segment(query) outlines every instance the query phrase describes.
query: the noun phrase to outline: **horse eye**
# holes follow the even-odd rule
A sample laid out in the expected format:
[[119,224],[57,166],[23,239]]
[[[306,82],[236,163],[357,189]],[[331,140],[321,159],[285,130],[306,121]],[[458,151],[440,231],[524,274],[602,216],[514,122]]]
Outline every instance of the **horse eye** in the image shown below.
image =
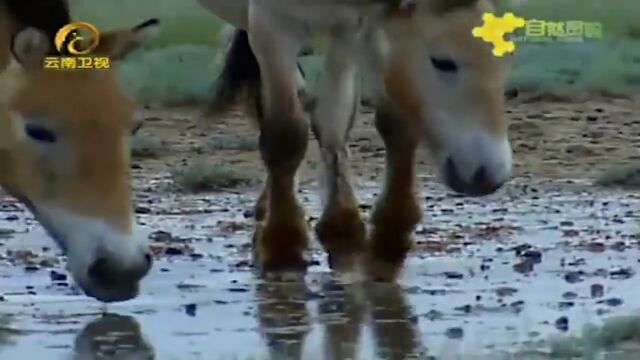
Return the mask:
[[29,124],[25,125],[25,131],[27,135],[32,139],[39,142],[51,144],[57,142],[57,138],[56,134],[49,130],[40,126]]
[[431,61],[433,66],[438,70],[442,72],[455,73],[458,71],[458,65],[453,61],[449,59],[443,58],[433,58],[432,56]]

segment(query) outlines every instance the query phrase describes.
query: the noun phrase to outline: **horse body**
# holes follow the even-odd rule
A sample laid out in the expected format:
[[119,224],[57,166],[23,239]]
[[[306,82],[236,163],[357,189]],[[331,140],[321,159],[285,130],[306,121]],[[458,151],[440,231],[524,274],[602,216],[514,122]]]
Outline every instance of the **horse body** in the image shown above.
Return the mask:
[[[7,0],[0,3],[0,118],[0,186],[27,206],[39,222],[67,255],[69,271],[87,295],[106,302],[127,300],[137,295],[139,280],[147,274],[152,263],[150,251],[143,240],[134,238],[132,200],[129,177],[129,151],[126,139],[135,108],[133,102],[121,89],[115,69],[59,71],[43,69],[44,58],[49,55],[59,55],[53,45],[52,33],[71,21],[65,0],[46,1],[57,12],[39,12],[39,0]],[[157,22],[153,21],[134,28],[102,33],[101,41],[92,55],[109,57],[113,63],[123,58],[142,43],[155,30]]]
[[[511,152],[504,113],[503,84],[508,65],[491,54],[491,46],[472,36],[472,28],[481,25],[483,13],[493,10],[493,4],[487,0],[239,0],[198,0],[206,9],[237,27],[222,73],[218,79],[217,101],[235,101],[233,94],[247,87],[255,95],[260,133],[260,152],[267,169],[266,185],[257,202],[255,214],[254,254],[257,267],[267,272],[306,268],[303,253],[308,243],[304,211],[297,201],[295,175],[306,151],[309,127],[299,96],[297,55],[310,38],[321,33],[329,37],[322,79],[311,114],[311,128],[320,145],[323,166],[324,210],[314,230],[329,256],[329,265],[335,270],[352,270],[364,265],[365,274],[375,280],[391,280],[397,277],[411,245],[411,235],[422,214],[414,192],[416,149],[424,141],[437,161],[443,181],[454,191],[472,196],[492,194],[508,180],[511,172]],[[386,146],[386,182],[370,219],[372,227],[367,239],[366,228],[360,217],[349,174],[347,139],[357,113],[359,93],[355,75],[360,68],[369,68],[376,81],[376,127]]]
[[[313,36],[323,34],[329,38],[322,78],[311,114],[311,129],[319,143],[323,166],[324,210],[314,230],[328,255],[332,269],[349,271],[364,267],[365,274],[375,280],[391,280],[397,277],[411,245],[411,235],[422,214],[414,193],[416,149],[424,141],[437,161],[443,181],[454,191],[472,196],[492,194],[508,180],[511,170],[511,150],[507,136],[507,124],[504,114],[503,83],[508,65],[491,54],[491,46],[472,36],[472,28],[481,25],[482,14],[494,8],[489,0],[246,0],[198,0],[209,11],[238,27],[219,81],[223,101],[234,100],[228,93],[254,87],[260,131],[260,152],[267,169],[266,185],[257,202],[255,214],[254,254],[257,267],[267,272],[304,269],[306,265],[303,255],[308,243],[304,213],[296,198],[296,172],[306,152],[309,126],[298,93],[297,55]],[[386,146],[386,182],[370,219],[372,227],[367,240],[366,228],[360,217],[349,174],[347,140],[358,110],[359,90],[355,74],[366,66],[376,80],[376,127]]]

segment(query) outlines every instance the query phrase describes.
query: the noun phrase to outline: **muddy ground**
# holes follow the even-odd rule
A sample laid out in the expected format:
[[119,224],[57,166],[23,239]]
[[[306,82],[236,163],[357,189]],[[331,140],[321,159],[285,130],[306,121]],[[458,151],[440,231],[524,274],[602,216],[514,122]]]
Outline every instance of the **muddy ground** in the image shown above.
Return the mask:
[[[314,261],[305,284],[270,284],[257,281],[250,269],[251,210],[263,172],[256,149],[257,134],[240,111],[223,120],[202,122],[198,111],[186,108],[174,109],[148,108],[139,112],[146,125],[138,132],[134,168],[139,235],[150,238],[158,256],[155,266],[143,285],[143,294],[134,300],[106,307],[81,295],[65,275],[63,259],[23,207],[7,196],[0,197],[0,359],[244,359],[248,358],[359,359],[389,358],[452,359],[541,359],[554,358],[636,359],[640,353],[640,325],[631,316],[638,313],[640,284],[635,276],[640,260],[640,194],[631,190],[595,187],[592,180],[615,163],[640,161],[640,100],[604,99],[582,103],[544,102],[511,102],[509,110],[515,165],[514,179],[496,194],[485,198],[468,199],[453,195],[435,180],[427,157],[422,155],[419,169],[424,218],[415,235],[415,246],[399,285],[343,285],[331,281],[324,256],[314,241]],[[380,140],[372,126],[372,114],[364,110],[352,135],[353,166],[361,206],[366,216],[379,189],[384,155]],[[306,204],[311,224],[319,213],[316,178],[317,150],[313,142],[302,172],[301,200]],[[172,173],[205,162],[218,165],[210,191],[192,194],[183,188],[190,181]],[[629,322],[607,328],[597,336],[583,327],[623,315]],[[582,336],[573,341],[553,342],[573,335]]]

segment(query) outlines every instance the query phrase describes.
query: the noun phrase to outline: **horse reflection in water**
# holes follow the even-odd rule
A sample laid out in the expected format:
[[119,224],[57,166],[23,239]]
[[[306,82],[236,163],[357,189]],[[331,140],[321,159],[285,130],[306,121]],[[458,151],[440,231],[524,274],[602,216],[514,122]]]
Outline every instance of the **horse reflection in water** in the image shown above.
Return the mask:
[[[418,358],[424,353],[414,315],[400,285],[392,283],[340,284],[333,281],[322,282],[322,290],[317,293],[312,292],[304,282],[263,282],[256,285],[255,292],[257,303],[257,321],[268,352],[262,359],[305,359],[309,357],[308,350],[317,350],[309,346],[305,355],[305,341],[313,325],[309,305],[318,301],[318,318],[323,332],[323,346],[310,359],[342,360],[363,358],[360,352],[364,327],[369,324],[378,357],[391,360]],[[157,358],[152,345],[145,338],[139,324],[134,317],[111,314],[105,314],[84,327],[77,336],[74,345],[73,360],[152,360]],[[215,351],[215,344],[211,349],[197,349]]]
[[[318,359],[336,360],[347,359],[358,359],[362,332],[366,319],[370,324],[378,357],[386,359],[404,359],[417,358],[424,353],[421,344],[415,316],[400,285],[392,283],[343,284],[328,282],[323,285],[319,305],[319,317],[324,333],[322,355]],[[305,359],[304,348],[305,339],[311,330],[311,315],[308,309],[309,301],[313,294],[303,282],[265,283],[257,285],[256,296],[259,302],[258,311],[260,330],[269,350],[269,359]]]
[[138,322],[133,317],[107,313],[100,318],[89,323],[79,334],[76,338],[74,346],[73,360],[92,360],[96,359],[107,360],[151,360],[155,359],[155,353],[152,346],[145,339]]

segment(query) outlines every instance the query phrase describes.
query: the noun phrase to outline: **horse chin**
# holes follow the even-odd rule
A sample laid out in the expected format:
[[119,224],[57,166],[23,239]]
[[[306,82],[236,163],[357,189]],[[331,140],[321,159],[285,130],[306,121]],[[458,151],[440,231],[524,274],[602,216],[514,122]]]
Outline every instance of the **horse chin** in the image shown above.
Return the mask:
[[38,223],[42,226],[49,237],[51,237],[64,253],[66,253],[66,248],[64,238],[60,232],[58,232],[48,219],[39,212],[36,205],[28,197],[10,189],[5,189],[6,192],[11,196],[15,198],[23,204],[32,214]]

